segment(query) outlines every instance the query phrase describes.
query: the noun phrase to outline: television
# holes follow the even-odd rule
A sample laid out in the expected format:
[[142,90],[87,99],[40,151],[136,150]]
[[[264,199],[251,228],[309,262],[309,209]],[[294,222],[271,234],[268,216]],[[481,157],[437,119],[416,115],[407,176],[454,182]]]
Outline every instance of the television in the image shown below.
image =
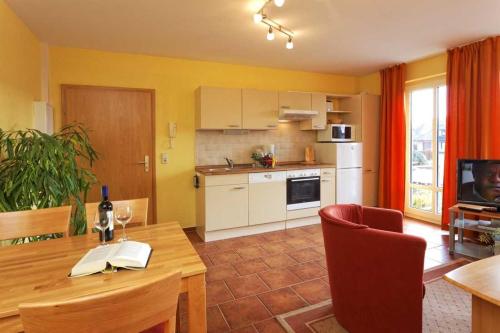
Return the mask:
[[483,206],[496,207],[497,211],[500,211],[500,160],[459,159],[457,167],[457,202]]

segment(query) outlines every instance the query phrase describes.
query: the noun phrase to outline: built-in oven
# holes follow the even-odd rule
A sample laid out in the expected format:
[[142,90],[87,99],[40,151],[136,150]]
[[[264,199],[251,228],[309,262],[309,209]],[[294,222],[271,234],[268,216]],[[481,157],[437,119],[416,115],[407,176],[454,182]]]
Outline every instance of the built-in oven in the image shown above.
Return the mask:
[[309,208],[320,207],[320,169],[308,169],[304,170],[293,170],[287,172],[287,211],[296,210]]

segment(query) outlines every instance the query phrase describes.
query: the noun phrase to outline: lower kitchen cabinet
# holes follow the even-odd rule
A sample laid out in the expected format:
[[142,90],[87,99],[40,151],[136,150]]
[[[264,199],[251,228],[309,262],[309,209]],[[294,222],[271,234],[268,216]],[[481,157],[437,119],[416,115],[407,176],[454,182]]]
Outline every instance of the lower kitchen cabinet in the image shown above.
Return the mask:
[[244,226],[248,226],[248,184],[237,184],[235,185],[209,186],[205,188],[205,230],[210,231],[234,228]]
[[321,195],[320,196],[321,208],[326,206],[331,205],[336,203],[336,192],[335,173],[335,169],[321,169],[321,186],[320,190]]
[[199,175],[199,187],[196,192],[196,212],[197,226],[202,234],[207,232],[248,226],[248,174],[232,174],[230,175],[213,175],[211,176]]
[[254,225],[287,220],[286,219],[286,172],[268,172],[264,173],[259,173],[249,174],[249,224]]

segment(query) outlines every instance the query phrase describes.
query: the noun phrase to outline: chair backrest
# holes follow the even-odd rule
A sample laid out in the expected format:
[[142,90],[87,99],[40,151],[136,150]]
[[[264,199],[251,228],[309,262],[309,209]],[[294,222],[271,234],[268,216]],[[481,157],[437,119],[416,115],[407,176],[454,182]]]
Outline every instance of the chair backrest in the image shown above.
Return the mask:
[[336,205],[332,205],[322,208],[319,213],[322,218],[330,221],[336,223],[341,223],[345,224],[347,222],[356,224],[360,225],[363,224],[363,207],[355,204],[340,204]]
[[159,324],[168,322],[168,327],[175,326],[175,318],[180,287],[181,272],[175,272],[166,274],[147,283],[74,299],[60,302],[29,303],[19,304],[19,311],[24,329],[26,333],[49,332],[55,333],[65,332],[139,332],[155,326]]
[[[142,198],[138,199],[124,200],[116,201],[112,201],[114,209],[120,205],[124,205],[128,204],[132,209],[132,217],[131,221],[127,224],[127,228],[131,226],[137,226],[139,225],[144,226],[147,224],[148,212],[148,198]],[[87,233],[91,233],[94,227],[94,221],[97,211],[99,203],[95,202],[96,203],[87,203],[85,206],[86,210],[87,226]]]
[[0,240],[5,240],[33,236],[57,233],[61,233],[65,236],[68,236],[69,232],[70,219],[71,215],[71,206],[64,206],[62,207],[48,208],[32,210],[9,212],[0,213]]

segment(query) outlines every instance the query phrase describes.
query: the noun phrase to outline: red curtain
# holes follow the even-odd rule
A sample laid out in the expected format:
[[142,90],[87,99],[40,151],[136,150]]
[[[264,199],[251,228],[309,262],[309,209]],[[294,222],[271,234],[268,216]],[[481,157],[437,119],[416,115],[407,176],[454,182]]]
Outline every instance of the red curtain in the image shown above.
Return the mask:
[[406,127],[405,123],[404,100],[406,69],[406,64],[401,64],[380,71],[381,79],[381,109],[380,132],[379,197],[379,206],[386,208],[396,209],[404,212],[405,178],[405,152],[406,142],[405,137]]
[[481,159],[500,159],[500,35],[462,47],[448,50],[447,77],[447,85],[448,89],[447,106],[446,141],[444,171],[443,205],[442,224],[443,229],[447,229],[449,222],[448,208],[456,203],[457,180],[456,176],[457,160],[461,158]]

